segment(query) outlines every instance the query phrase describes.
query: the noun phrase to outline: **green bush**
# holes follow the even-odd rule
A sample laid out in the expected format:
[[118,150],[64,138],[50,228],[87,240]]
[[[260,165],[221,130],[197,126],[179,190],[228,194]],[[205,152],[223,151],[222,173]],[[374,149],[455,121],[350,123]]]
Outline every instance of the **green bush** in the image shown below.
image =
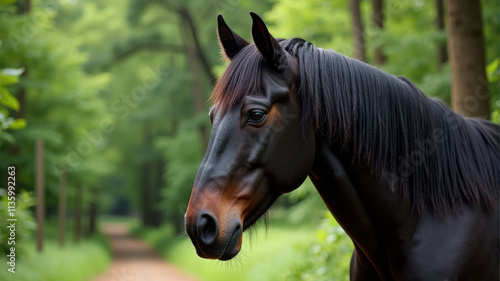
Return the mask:
[[[9,117],[11,111],[18,111],[20,108],[19,102],[16,97],[11,94],[8,86],[10,86],[17,83],[20,75],[25,71],[23,69],[4,68],[6,69],[0,69],[0,145],[5,140],[11,143],[14,143],[14,139],[12,135],[5,130],[14,130],[24,128],[26,125],[26,119],[16,119],[12,117]],[[1,45],[1,39],[0,41],[0,47]]]
[[[71,241],[73,236],[72,228],[67,227],[66,245],[63,249],[58,245],[57,236],[57,223],[53,221],[47,221],[45,225],[44,245],[42,254],[37,252],[34,236],[36,225],[30,208],[34,205],[34,200],[29,192],[23,191],[16,195],[15,204],[15,226],[15,245],[8,245],[10,229],[3,225],[0,229],[0,262],[3,266],[0,272],[0,280],[30,281],[34,280],[41,281],[80,281],[84,281],[106,270],[111,261],[110,248],[105,236],[99,233],[91,238],[75,244]],[[9,218],[8,199],[5,189],[0,189],[0,221],[11,224],[7,219]],[[7,256],[10,252],[10,247],[15,247],[15,274],[6,270],[11,267],[7,262]]]
[[[111,261],[111,256],[107,247],[107,241],[100,233],[91,239],[85,240],[77,244],[70,244],[63,248],[59,247],[56,240],[49,239],[45,241],[43,253],[36,253],[34,242],[24,242],[26,249],[26,254],[22,257],[16,259],[16,273],[8,272],[4,265],[0,271],[0,280],[31,281],[86,281],[103,272],[107,269]],[[6,265],[6,256],[2,255],[0,258],[0,264]]]
[[354,248],[351,240],[330,213],[327,213],[321,227],[317,232],[317,242],[310,244],[305,244],[301,245],[301,250],[302,254],[305,258],[293,265],[286,279],[290,281],[316,281],[339,280],[348,280],[349,276],[349,268],[351,256]]
[[[17,194],[15,201],[15,217],[6,217],[9,215],[8,206],[8,197],[5,189],[0,189],[0,221],[6,224],[0,227],[0,255],[3,256],[7,255],[10,251],[11,246],[16,248],[16,256],[23,255],[26,253],[26,242],[32,240],[32,234],[36,227],[32,213],[30,210],[34,203],[33,199],[30,193],[24,191]],[[10,228],[5,227],[11,223],[6,220],[9,218],[18,219],[15,222],[15,240],[11,240],[10,245],[8,241],[10,233]]]

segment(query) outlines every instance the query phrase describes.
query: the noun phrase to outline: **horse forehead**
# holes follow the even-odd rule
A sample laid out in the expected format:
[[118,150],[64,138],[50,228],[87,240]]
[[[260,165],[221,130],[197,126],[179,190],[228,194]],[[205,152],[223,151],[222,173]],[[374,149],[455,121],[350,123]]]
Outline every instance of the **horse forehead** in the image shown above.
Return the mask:
[[261,81],[262,81],[261,89],[262,91],[262,95],[273,103],[279,95],[288,94],[290,88],[292,84],[292,80],[290,75],[286,75],[289,73],[263,73]]

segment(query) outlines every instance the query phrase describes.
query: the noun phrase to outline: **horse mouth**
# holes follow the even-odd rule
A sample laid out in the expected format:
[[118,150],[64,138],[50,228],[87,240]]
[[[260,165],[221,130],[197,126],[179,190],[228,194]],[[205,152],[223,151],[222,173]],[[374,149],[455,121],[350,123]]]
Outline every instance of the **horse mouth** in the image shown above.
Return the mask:
[[269,190],[267,194],[265,196],[263,200],[257,207],[248,217],[244,219],[243,225],[243,229],[244,231],[251,227],[252,226],[269,210],[272,205],[277,199],[279,197],[279,193],[276,193],[270,190]]
[[229,241],[223,254],[219,259],[219,260],[224,261],[229,260],[235,257],[239,252],[241,248],[241,241],[242,229],[241,225],[238,225],[233,232]]

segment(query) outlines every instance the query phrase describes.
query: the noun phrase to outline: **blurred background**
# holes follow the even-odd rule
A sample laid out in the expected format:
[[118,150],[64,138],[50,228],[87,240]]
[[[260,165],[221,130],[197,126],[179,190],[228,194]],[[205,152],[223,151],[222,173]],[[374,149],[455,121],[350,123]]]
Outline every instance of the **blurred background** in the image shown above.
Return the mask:
[[[0,178],[2,182],[0,214],[0,280],[89,280],[105,272],[113,261],[110,239],[99,227],[108,224],[121,224],[136,238],[152,246],[162,258],[187,274],[203,280],[347,280],[352,244],[328,212],[309,181],[296,191],[280,199],[270,212],[269,224],[256,227],[244,239],[243,252],[237,260],[226,263],[199,259],[183,231],[183,219],[195,175],[204,153],[210,132],[208,97],[214,84],[227,65],[221,58],[216,33],[216,14],[222,14],[231,28],[250,42],[251,10],[262,16],[274,37],[301,37],[322,48],[329,48],[372,64],[392,74],[406,76],[430,96],[439,98],[451,104],[451,69],[448,59],[444,1],[404,0],[307,0],[107,0],[0,0]],[[499,4],[497,0],[480,1],[483,31],[486,75],[484,83],[490,86],[491,117],[498,123]],[[16,274],[8,273],[9,229],[5,227],[8,217],[8,167],[15,167],[16,219]],[[130,279],[115,277],[119,281]]]

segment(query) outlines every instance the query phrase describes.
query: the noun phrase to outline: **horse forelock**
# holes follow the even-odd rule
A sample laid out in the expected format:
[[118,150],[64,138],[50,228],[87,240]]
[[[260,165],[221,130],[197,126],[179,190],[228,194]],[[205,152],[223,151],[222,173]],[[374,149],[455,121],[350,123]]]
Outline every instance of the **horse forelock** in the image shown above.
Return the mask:
[[238,103],[246,96],[257,94],[261,89],[261,80],[263,65],[263,59],[254,44],[250,44],[238,52],[230,62],[227,68],[218,80],[211,95],[210,100],[217,110],[224,112]]

